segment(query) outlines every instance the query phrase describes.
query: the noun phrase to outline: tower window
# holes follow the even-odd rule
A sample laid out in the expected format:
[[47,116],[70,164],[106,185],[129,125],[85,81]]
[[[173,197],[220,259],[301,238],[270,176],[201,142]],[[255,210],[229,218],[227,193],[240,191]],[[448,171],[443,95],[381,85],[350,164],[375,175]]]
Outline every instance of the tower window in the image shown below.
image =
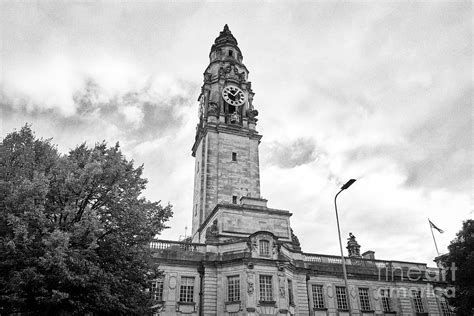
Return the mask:
[[237,196],[233,195],[235,196],[232,196],[232,202],[233,204],[237,204]]
[[233,52],[234,51],[230,50],[228,51],[228,55],[232,57],[233,56]]
[[233,152],[232,153],[232,161],[237,161],[237,153]]

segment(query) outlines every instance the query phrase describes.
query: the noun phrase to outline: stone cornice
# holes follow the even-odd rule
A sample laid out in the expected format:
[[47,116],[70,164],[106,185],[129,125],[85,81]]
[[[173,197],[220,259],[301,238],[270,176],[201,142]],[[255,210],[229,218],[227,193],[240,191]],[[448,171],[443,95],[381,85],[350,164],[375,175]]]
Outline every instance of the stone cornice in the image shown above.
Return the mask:
[[204,229],[209,222],[212,217],[217,213],[219,209],[223,209],[224,208],[229,209],[244,210],[248,210],[253,211],[259,213],[265,213],[269,215],[281,215],[292,216],[293,214],[286,210],[272,209],[273,208],[244,205],[246,206],[235,204],[218,203],[214,208],[203,223],[200,226],[197,231],[200,232]]
[[192,147],[192,155],[194,158],[197,147],[201,140],[209,131],[213,132],[230,134],[247,137],[250,139],[257,139],[259,142],[263,136],[259,134],[255,131],[247,128],[243,128],[239,126],[234,126],[223,123],[215,123],[207,122],[205,126],[200,129],[198,136],[195,141]]
[[245,65],[242,63],[241,63],[234,59],[224,59],[220,60],[215,60],[211,62],[210,62],[205,71],[204,74],[208,72],[209,68],[214,64],[219,64],[230,63],[235,64],[245,69],[246,73],[249,74],[249,72]]

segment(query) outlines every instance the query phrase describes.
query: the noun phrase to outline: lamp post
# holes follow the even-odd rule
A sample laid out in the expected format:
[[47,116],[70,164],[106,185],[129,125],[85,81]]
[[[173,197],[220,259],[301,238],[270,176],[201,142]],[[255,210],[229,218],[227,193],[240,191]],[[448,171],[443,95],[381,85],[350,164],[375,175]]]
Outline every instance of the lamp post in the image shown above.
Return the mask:
[[338,233],[339,241],[341,256],[343,271],[344,280],[345,284],[347,301],[349,310],[349,315],[352,315],[351,309],[350,296],[348,285],[347,275],[346,268],[345,260],[343,252],[340,228],[338,216],[337,205],[337,198],[340,193],[344,190],[348,189],[356,180],[355,179],[351,179],[343,185],[340,190],[335,196],[334,201],[336,217]]

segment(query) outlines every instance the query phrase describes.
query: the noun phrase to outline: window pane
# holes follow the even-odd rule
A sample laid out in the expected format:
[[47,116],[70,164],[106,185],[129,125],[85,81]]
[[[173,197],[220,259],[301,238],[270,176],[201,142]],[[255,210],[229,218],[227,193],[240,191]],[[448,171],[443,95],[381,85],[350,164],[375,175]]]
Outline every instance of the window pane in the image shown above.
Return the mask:
[[263,255],[269,255],[270,251],[269,248],[269,241],[265,240],[261,240],[259,243],[260,249],[260,254]]
[[181,279],[180,294],[180,302],[193,302],[194,300],[194,277],[182,277]]
[[420,312],[420,313],[424,312],[424,308],[421,296],[421,291],[412,290],[412,297],[415,309],[416,312]]
[[294,305],[294,301],[293,290],[292,280],[289,280],[288,278],[288,295],[289,303],[290,305]]
[[451,309],[448,303],[444,297],[442,297],[439,299],[442,312],[442,314],[443,316],[447,316],[456,315]]
[[228,279],[228,301],[240,301],[240,281],[239,276],[230,276],[226,279]]
[[368,288],[359,288],[359,298],[360,302],[361,310],[366,311],[371,310],[370,302],[369,297],[369,292]]
[[391,301],[390,297],[390,293],[389,289],[381,289],[380,293],[382,302],[383,310],[388,312],[392,311]]
[[347,295],[345,287],[341,287],[337,286],[336,288],[336,292],[337,308],[347,310],[348,308],[347,299]]
[[313,306],[315,308],[317,308],[322,309],[320,308],[325,308],[324,298],[323,295],[323,285],[312,285]]
[[151,287],[151,294],[153,299],[158,301],[162,301],[163,299],[163,279],[161,278],[152,282]]
[[261,275],[259,276],[260,286],[260,300],[265,301],[272,301],[273,299],[272,286],[272,276],[270,275]]

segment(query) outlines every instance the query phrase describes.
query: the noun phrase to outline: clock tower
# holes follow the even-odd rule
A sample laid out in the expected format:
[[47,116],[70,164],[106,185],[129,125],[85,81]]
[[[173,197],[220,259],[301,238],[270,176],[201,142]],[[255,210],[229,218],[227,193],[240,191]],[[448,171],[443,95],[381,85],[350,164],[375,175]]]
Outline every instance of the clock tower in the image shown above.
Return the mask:
[[[436,276],[440,269],[426,268],[426,264],[395,261],[375,260],[373,251],[367,251],[361,255],[359,245],[351,233],[348,244],[349,254],[343,261],[340,256],[313,254],[302,251],[300,243],[290,226],[291,213],[287,210],[270,208],[260,194],[259,147],[261,136],[256,130],[257,112],[253,104],[254,95],[237,41],[226,25],[211,47],[209,64],[204,72],[204,80],[199,98],[199,117],[192,154],[195,158],[193,207],[192,212],[192,240],[179,241],[157,240],[150,243],[152,258],[162,273],[151,285],[150,293],[153,301],[153,314],[166,315],[247,316],[270,315],[306,316],[353,315],[388,315],[441,314],[435,296],[420,299],[427,287],[444,286]],[[387,294],[399,289],[406,293],[416,290],[418,294],[411,297]],[[324,241],[316,227],[311,236],[313,245]],[[404,273],[413,269],[420,274],[414,279]],[[344,282],[346,271],[349,278]]]
[[254,108],[253,101],[254,94],[248,76],[249,72],[243,62],[243,56],[236,40],[226,24],[212,46],[209,56],[210,62],[204,73],[204,80],[199,97],[199,123],[197,124],[195,140],[192,150],[192,154],[195,158],[195,175],[194,186],[192,226],[193,241],[203,241],[202,234],[203,226],[217,205],[242,205],[244,200],[259,204],[266,204],[266,200],[261,199],[260,192],[259,157],[258,147],[262,136],[256,131],[256,127],[258,111]]

